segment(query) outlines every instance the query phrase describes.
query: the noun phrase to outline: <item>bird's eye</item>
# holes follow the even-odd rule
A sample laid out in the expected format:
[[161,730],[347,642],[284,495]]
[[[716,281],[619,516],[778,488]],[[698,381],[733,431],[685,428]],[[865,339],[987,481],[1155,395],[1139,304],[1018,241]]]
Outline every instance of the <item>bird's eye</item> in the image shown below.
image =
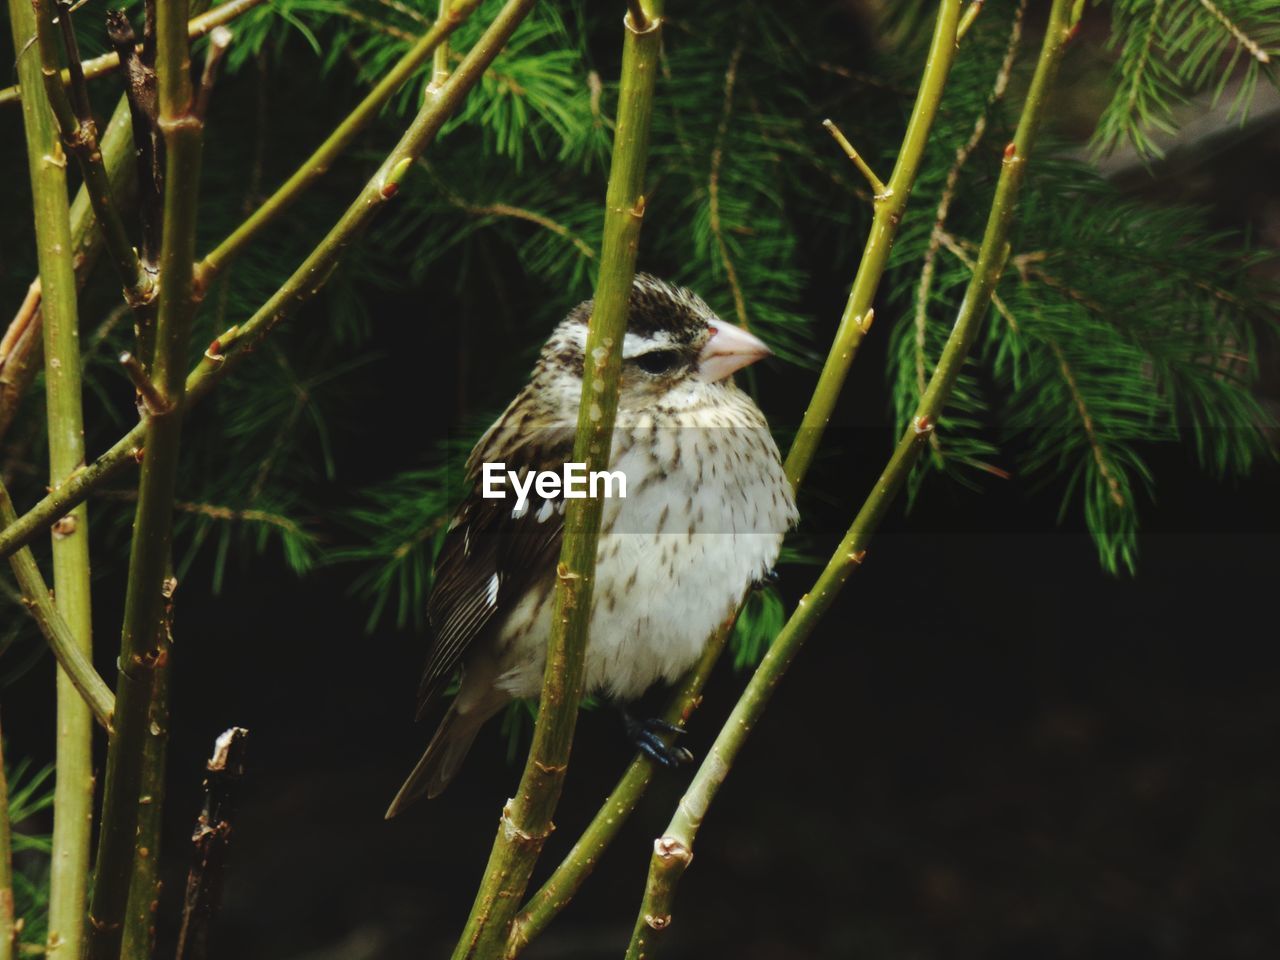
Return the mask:
[[661,374],[669,372],[676,367],[680,360],[680,355],[678,351],[669,349],[660,349],[641,354],[633,359],[636,365],[646,372],[652,374]]

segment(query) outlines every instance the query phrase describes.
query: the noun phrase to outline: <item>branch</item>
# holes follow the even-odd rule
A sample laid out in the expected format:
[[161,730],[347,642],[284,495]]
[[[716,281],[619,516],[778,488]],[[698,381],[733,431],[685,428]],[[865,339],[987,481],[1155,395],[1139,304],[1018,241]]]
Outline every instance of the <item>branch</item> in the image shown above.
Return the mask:
[[42,358],[41,345],[42,338],[41,285],[38,275],[31,283],[23,301],[0,341],[0,440],[4,437],[17,411],[23,395],[34,379]]
[[1117,507],[1124,509],[1128,504],[1103,448],[1091,413],[1079,386],[1073,371],[1061,347],[1054,338],[1045,338],[1058,363],[1060,372],[1074,403],[1099,473],[1107,484],[1110,497]]
[[207,765],[204,805],[193,833],[194,857],[188,876],[175,960],[203,960],[207,953],[209,925],[219,906],[235,811],[236,789],[244,773],[248,730],[233,726],[218,737],[213,754]]
[[880,199],[891,195],[892,191],[883,183],[853,146],[836,124],[829,119],[825,119],[822,124],[829,132],[866,180],[871,189],[873,199]]
[[419,165],[428,173],[437,189],[451,205],[472,216],[483,218],[506,218],[520,220],[534,224],[568,241],[587,259],[595,260],[597,252],[584,240],[564,225],[547,216],[528,209],[500,202],[481,204],[469,201],[451,189],[449,185],[437,175],[427,162],[419,160]]
[[[447,35],[438,42],[433,54],[431,87],[438,88],[448,79],[450,58],[450,46]],[[437,23],[444,23],[450,21],[452,0],[439,0]]]
[[[442,88],[429,97],[403,137],[329,233],[295,271],[249,320],[228,330],[213,341],[187,379],[186,395],[180,416],[204,398],[220,380],[243,361],[272,329],[323,288],[346,249],[397,191],[400,182],[416,158],[428,148],[447,119],[453,115],[531,7],[535,0],[507,0],[506,5]],[[85,466],[0,533],[0,559],[27,544],[129,464],[142,462],[146,422],[136,425],[90,465]]]
[[479,0],[460,0],[442,11],[441,17],[387,73],[306,161],[230,235],[204,257],[197,268],[198,285],[205,290],[228,264],[266,227],[273,222],[310,187],[325,175],[338,157],[376,117],[386,103],[432,55],[478,6]]
[[925,255],[916,296],[915,324],[916,372],[918,394],[923,395],[927,382],[926,355],[926,323],[929,298],[939,250],[942,245],[946,223],[958,184],[960,173],[985,134],[992,106],[1004,96],[1012,71],[1021,37],[1023,17],[1026,9],[1026,0],[1021,0],[1016,9],[1003,60],[997,72],[994,84],[967,140],[956,151],[955,158],[947,174],[935,214],[934,223]]
[[[108,10],[106,18],[107,37],[123,63],[125,97],[128,104],[135,147],[134,154],[138,192],[137,212],[140,225],[140,257],[149,274],[158,274],[160,231],[163,214],[163,140],[157,125],[158,108],[155,70],[151,60],[140,54],[135,31],[125,10]],[[139,311],[137,322],[138,353],[149,364],[154,347],[154,310]]]
[[[21,101],[33,204],[38,267],[41,281],[50,487],[56,491],[85,460],[76,281],[64,154],[59,146],[43,85],[35,11],[28,0],[10,0],[9,8],[19,79],[29,94]],[[65,671],[57,671],[57,729],[55,794],[47,942],[66,956],[80,955],[93,813],[92,713]],[[91,657],[92,624],[87,510],[82,505],[63,520],[52,541],[53,571],[56,606],[68,626],[73,643],[87,659]]]
[[[92,116],[84,76],[81,69],[68,0],[57,0],[57,14],[51,0],[32,0],[36,18],[39,54],[45,91],[65,146],[76,158],[96,217],[101,228],[105,245],[121,282],[126,302],[137,309],[155,294],[152,279],[143,269],[115,201],[98,140],[97,126]],[[59,24],[71,69],[69,86],[59,80],[57,42],[54,34],[54,22]]]
[[1272,63],[1269,53],[1237,24],[1233,21],[1215,4],[1208,0],[1199,0],[1201,6],[1207,10],[1248,54],[1260,63],[1266,65]]
[[744,28],[740,27],[739,41],[734,47],[725,75],[722,111],[714,142],[708,182],[709,226],[716,241],[721,261],[731,288],[738,322],[745,329],[749,328],[744,296],[735,266],[732,261],[727,243],[724,238],[721,224],[719,194],[720,171],[724,149],[724,143],[729,127],[738,67],[745,45]]
[[[505,956],[515,957],[567,906],[634,809],[652,777],[653,767],[648,759],[637,755],[574,847],[512,923]],[[916,150],[915,164],[907,164],[900,158],[893,175],[897,188],[886,187],[872,174],[878,199],[869,248],[874,241],[883,244],[879,266],[873,281],[865,271],[865,257],[854,286],[855,293],[870,283],[866,309],[856,325],[859,339],[870,328],[875,313],[868,303],[885,265],[892,232],[885,238],[877,228],[886,203],[896,196],[901,198],[894,207],[899,218],[922,155],[925,140],[940,98],[948,60],[940,77],[926,69],[924,81],[930,80],[933,102],[925,109],[918,98],[901,151]],[[711,637],[703,656],[671,700],[664,718],[669,722],[684,724],[701,699],[701,691],[733,628],[737,612]],[[813,455],[799,450],[806,433],[798,434],[788,455],[788,475],[794,489],[798,489]],[[832,405],[854,356],[850,352],[838,382],[820,379],[809,407],[813,410],[825,392],[829,392]],[[940,29],[934,38],[928,63],[935,64],[935,54],[946,54],[955,46]],[[898,220],[884,213],[883,228],[892,230]],[[839,334],[832,346],[831,358],[843,347]],[[851,156],[857,154],[841,135],[837,136]],[[953,27],[958,15],[954,8],[949,14]],[[833,124],[827,127],[835,135],[839,134]]]
[[171,563],[161,592],[165,601],[157,643],[160,654],[153,669],[150,702],[148,706],[146,739],[143,750],[135,844],[137,851],[130,883],[122,937],[121,958],[151,958],[154,953],[157,911],[161,887],[159,864],[165,793],[165,773],[169,732],[168,690],[169,686],[169,659],[172,642],[173,596],[177,586]]
[[[217,26],[225,24],[246,13],[261,4],[265,0],[229,0],[224,3],[190,20],[187,26],[187,37],[193,41],[206,35]],[[114,71],[120,64],[120,56],[116,51],[81,62],[85,79],[93,79]],[[21,101],[21,84],[0,88],[0,105]],[[70,72],[64,69],[59,73],[63,84],[70,84]],[[42,78],[36,78],[36,83],[42,83]]]
[[[29,548],[24,548],[8,558],[24,602],[49,645],[58,663],[103,728],[110,732],[115,696],[95,669],[91,660],[79,644],[74,634],[52,600],[50,591]],[[14,519],[13,507],[7,491],[0,480],[0,522],[9,523]]]
[[[496,955],[506,942],[511,923],[544,842],[553,828],[551,819],[562,789],[584,684],[584,669],[603,499],[571,500],[566,511],[545,669],[533,739],[518,790],[503,809],[496,838],[467,923],[453,954],[455,960]],[[662,23],[658,10],[650,6],[642,28],[633,13],[626,14],[617,122],[606,196],[601,263],[584,353],[586,357],[572,460],[586,463],[588,472],[607,469],[617,405],[622,346],[645,204],[643,186]]]
[[109,746],[100,835],[89,915],[88,960],[112,960],[119,956],[135,858],[142,783],[164,775],[148,767],[151,722],[154,714],[155,676],[167,660],[163,593],[169,559],[185,385],[184,369],[196,303],[193,293],[196,218],[204,123],[194,111],[187,0],[161,0],[156,5],[155,27],[158,128],[163,137],[165,157],[163,221],[154,351],[149,374],[165,408],[149,411],[145,421],[145,448],[131,546],[120,653],[115,734]]
[[[615,787],[570,851],[512,922],[504,958],[516,958],[573,899],[593,870],[604,851],[614,839],[638,804],[655,772],[655,763],[643,754],[637,754]],[[701,693],[730,636],[738,615],[736,611],[713,635],[695,667],[685,676],[663,715],[665,722],[684,726],[701,701]]]
[[888,262],[889,253],[923,158],[930,132],[955,55],[960,0],[942,1],[915,103],[893,171],[885,188],[875,194],[873,221],[860,263],[832,346],[784,467],[793,487],[798,487],[812,462],[858,348],[867,331],[876,290]]
[[654,956],[670,923],[675,888],[692,857],[694,840],[710,805],[788,666],[852,573],[865,559],[866,547],[919,458],[965,362],[1007,256],[1008,240],[1017,198],[1050,87],[1073,27],[1069,10],[1075,0],[1054,0],[1037,66],[1026,97],[1015,138],[1006,149],[975,272],[938,365],[913,418],[886,467],[810,593],[806,594],[767,652],[687,790],[663,836],[656,840],[646,889],[627,954],[629,960]]
[[[43,314],[40,309],[39,280],[38,276],[8,330],[21,326],[26,330],[13,342],[12,349],[0,345],[0,441],[4,438],[25,393],[43,362],[42,337]],[[129,117],[125,101],[121,98],[100,141],[100,146],[113,194],[126,197],[133,185],[133,166],[126,161],[131,141]],[[101,250],[102,239],[86,188],[82,183],[71,206],[72,259],[78,284],[82,288]],[[3,343],[10,342],[7,334]]]
[[233,38],[233,32],[227,27],[218,27],[211,31],[194,109],[194,113],[203,120],[207,115],[207,111],[223,60]]

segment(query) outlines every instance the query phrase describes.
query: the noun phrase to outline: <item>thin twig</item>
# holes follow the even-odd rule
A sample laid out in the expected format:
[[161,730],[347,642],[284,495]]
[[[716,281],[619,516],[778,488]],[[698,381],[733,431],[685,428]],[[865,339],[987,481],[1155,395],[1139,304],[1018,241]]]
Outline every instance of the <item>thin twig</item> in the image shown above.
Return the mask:
[[935,213],[934,223],[922,265],[915,306],[915,364],[918,396],[923,394],[927,384],[926,353],[926,324],[930,293],[938,254],[947,220],[962,170],[985,135],[992,107],[1005,95],[1021,39],[1022,23],[1026,8],[1026,0],[1022,0],[1016,8],[1004,56],[995,78],[993,86],[966,142],[957,149],[953,163],[948,171]]
[[[244,324],[233,326],[213,341],[203,358],[187,376],[186,401],[179,413],[184,414],[201,400],[279,324],[321,290],[334,271],[344,250],[396,193],[401,179],[461,104],[536,0],[510,0],[445,84],[424,105],[404,136],[330,232],[276,292]],[[96,460],[82,468],[0,533],[0,558],[33,541],[35,537],[124,468],[142,461],[147,425],[139,423]]]
[[[58,663],[104,730],[110,730],[115,697],[77,640],[73,632],[53,602],[52,595],[29,548],[24,548],[9,558],[23,604],[34,619]],[[14,519],[13,506],[4,484],[0,480],[0,523],[8,524]]]
[[1254,59],[1263,64],[1269,64],[1271,60],[1270,54],[1254,40],[1237,24],[1233,21],[1215,4],[1209,0],[1199,0],[1200,4],[1211,14]]
[[[188,25],[188,38],[193,41],[206,35],[217,26],[228,23],[259,5],[266,0],[228,0],[205,13],[191,19]],[[94,79],[114,71],[120,64],[119,53],[112,52],[81,62],[86,79]],[[20,84],[0,89],[0,105],[19,102],[21,98]],[[70,83],[69,70],[63,69],[60,75],[64,84]]]
[[[0,359],[0,440],[3,440],[17,413],[23,397],[34,379],[42,363],[42,337],[43,315],[38,306],[38,297],[37,306],[30,316],[22,319],[21,330],[12,341],[7,341],[6,351]],[[8,332],[13,331],[17,321],[15,317],[15,325],[11,325]]]
[[725,269],[734,300],[736,315],[741,326],[745,329],[749,327],[744,294],[721,227],[720,206],[720,171],[724,149],[724,143],[729,127],[738,67],[745,45],[745,26],[740,26],[739,39],[732,53],[725,75],[722,111],[712,150],[708,186],[710,228],[716,241],[721,261]]
[[[504,958],[516,958],[572,900],[595,868],[605,850],[615,838],[638,804],[655,772],[655,763],[646,756],[638,753],[568,854],[512,921]],[[697,665],[684,677],[662,716],[665,722],[686,726],[691,715],[701,702],[701,693],[727,643],[738,615],[737,611],[714,632]]]
[[119,357],[119,362],[132,382],[148,416],[166,413],[172,409],[173,402],[162,393],[147,373],[140,361],[129,352],[124,352]]
[[172,648],[173,599],[177,586],[170,560],[162,591],[164,605],[157,642],[159,654],[153,670],[138,803],[134,868],[131,876],[122,939],[121,957],[147,960],[155,953],[156,923],[160,893],[159,865],[165,794],[165,774],[170,724],[168,702],[170,652]]
[[[504,957],[516,957],[572,899],[642,797],[653,772],[651,762],[637,755],[566,858],[513,921]],[[736,612],[711,638],[700,662],[687,676],[672,699],[664,717],[671,723],[684,723],[700,701],[702,689],[733,628]],[[903,197],[909,192],[950,62],[943,61],[941,77],[926,70],[925,78],[934,101],[931,109],[922,109],[918,101],[901,150],[916,151],[915,165],[899,162],[894,172]],[[800,486],[812,457],[801,449],[805,433],[798,434],[787,457],[788,475],[794,490]],[[809,407],[813,410],[834,399],[844,375],[837,380],[820,379]],[[859,339],[870,329],[875,310],[868,305],[863,314],[851,321]],[[954,49],[953,38],[943,33],[935,36],[930,55]],[[871,277],[860,268],[853,292],[863,290]],[[831,353],[850,348],[848,338],[837,336]],[[897,220],[885,220],[886,228],[891,230]],[[853,359],[851,351],[844,366],[845,373]],[[880,242],[891,242],[892,232]],[[885,261],[881,260],[879,269],[882,273]],[[847,325],[842,324],[842,331],[848,334]],[[867,299],[874,293],[874,282]]]
[[924,449],[924,443],[942,413],[975,338],[1008,253],[1008,237],[1028,159],[1065,43],[1072,29],[1070,10],[1073,0],[1054,0],[1049,16],[1045,38],[1014,139],[1004,159],[975,271],[943,354],[911,422],[879,479],[812,589],[802,600],[770,647],[683,796],[668,827],[655,844],[648,881],[627,954],[628,960],[654,957],[670,925],[675,887],[692,857],[695,838],[713,800],[786,669],[853,572],[865,559],[867,546]]
[[1135,105],[1143,83],[1143,75],[1151,58],[1151,51],[1156,42],[1164,37],[1164,32],[1157,27],[1158,21],[1163,11],[1164,0],[1153,0],[1149,20],[1144,35],[1142,48],[1136,66],[1128,78],[1129,89],[1126,100],[1125,114],[1132,117],[1135,113]]
[[1120,508],[1126,508],[1126,500],[1121,490],[1118,480],[1110,466],[1097,433],[1095,423],[1085,400],[1080,390],[1073,371],[1061,347],[1055,339],[1048,337],[1045,338],[1058,363],[1059,370],[1071,396],[1100,474],[1106,481],[1111,499]]
[[891,195],[890,190],[878,177],[836,124],[830,118],[823,120],[823,125],[839,145],[867,181],[872,190],[873,196],[877,200],[886,198]]
[[414,44],[299,168],[235,230],[203,258],[197,268],[198,286],[204,290],[252,240],[327,172],[338,157],[376,117],[386,103],[432,55],[440,43],[444,42],[476,9],[480,0],[454,0],[447,13]]
[[[175,500],[173,509],[184,514],[203,517],[225,522],[240,522],[257,523],[274,527],[288,533],[299,535],[307,535],[306,529],[295,521],[284,515],[258,509],[239,508],[226,505],[203,502]],[[127,502],[137,502],[137,490],[107,490],[99,494],[103,499]]]
[[[44,65],[57,60],[53,39],[39,24],[36,10],[28,0],[9,0],[9,11],[20,82],[27,95],[21,100],[32,196],[38,267],[41,283],[50,487],[56,492],[84,462],[84,427],[78,331],[77,281],[73,253],[65,158],[60,147],[43,80]],[[79,957],[82,945],[93,809],[92,712],[65,670],[57,671],[57,715],[56,770],[47,945],[64,957]],[[92,639],[88,513],[82,505],[57,522],[52,541],[55,606],[68,628],[67,640],[91,663]]]
[[[43,363],[42,315],[37,297],[26,330],[0,363],[0,441],[4,438],[15,417],[22,399]],[[82,183],[71,206],[72,259],[78,285],[82,286],[96,261],[103,243],[86,187]],[[132,167],[127,161],[130,139],[128,110],[122,97],[100,141],[100,146],[113,194],[124,198],[132,188]]]
[[[156,78],[153,62],[140,53],[134,29],[126,11],[108,10],[106,21],[107,37],[119,55],[123,66],[125,95],[129,108],[138,194],[137,207],[140,226],[140,259],[150,276],[158,275],[163,201],[164,143],[157,124],[158,108]],[[145,367],[150,364],[154,346],[155,311],[151,308],[137,311],[137,351]]]
[[[448,78],[450,67],[450,48],[449,39],[446,35],[440,42],[433,53],[431,87],[435,89],[440,87]],[[448,20],[452,0],[439,0],[437,22],[443,22]]]
[[956,39],[958,43],[962,40],[976,21],[984,6],[984,0],[972,0],[964,12],[957,30],[957,34]]
[[[33,0],[37,27],[37,43],[46,95],[59,129],[63,144],[75,156],[88,191],[88,196],[103,234],[105,246],[113,262],[127,302],[139,308],[155,293],[150,275],[144,270],[129,237],[122,215],[112,194],[112,188],[98,140],[97,125],[92,115],[83,73],[79,69],[78,50],[67,4],[61,0],[56,17],[52,0]],[[58,42],[54,35],[54,20],[62,24],[61,35],[68,59],[77,66],[69,72],[69,82],[65,86],[58,78]]]
[[877,188],[878,178],[872,177],[875,200],[872,224],[837,332],[802,423],[784,465],[793,486],[798,488],[816,453],[853,360],[869,326],[868,317],[900,223],[921,164],[925,148],[955,56],[955,33],[959,17],[959,0],[943,0],[913,108],[889,183]]
[[[598,498],[569,501],[557,571],[551,633],[533,738],[519,787],[502,812],[498,832],[468,920],[452,956],[456,959],[497,956],[505,947],[514,917],[545,839],[554,827],[551,819],[563,784],[584,684],[584,668],[603,501]],[[629,13],[625,20],[617,125],[606,195],[601,265],[584,351],[589,360],[585,367],[572,457],[589,471],[607,469],[617,408],[622,346],[645,205],[644,180],[662,24],[660,7],[653,3],[641,13]]]
[[194,110],[195,114],[201,118],[205,118],[222,62],[233,38],[232,30],[224,26],[219,26],[210,33],[206,56]]
[[[975,261],[959,240],[949,233],[943,232],[940,237],[942,245],[968,269],[971,275],[976,271],[977,265]],[[1014,334],[1020,334],[1020,327],[1016,318],[996,290],[991,293],[992,305],[1007,323]]]
[[503,203],[476,204],[455,193],[435,172],[426,160],[420,160],[419,165],[433,178],[433,183],[451,205],[473,216],[518,219],[537,225],[569,241],[588,259],[596,259],[596,251],[584,240],[564,225],[545,215],[520,207]]
[[203,147],[203,121],[193,110],[195,101],[191,75],[187,0],[165,0],[155,5],[155,64],[158,98],[157,126],[164,139],[165,157],[163,218],[154,347],[148,373],[163,405],[144,418],[146,455],[141,470],[130,555],[120,651],[114,736],[109,744],[99,838],[89,915],[87,960],[114,960],[119,956],[137,850],[138,802],[142,784],[164,774],[147,766],[161,755],[148,750],[151,718],[166,707],[155,704],[156,676],[166,663],[164,584],[170,560],[170,542],[186,380],[183,376],[196,304],[193,278],[199,181]]
[[41,299],[41,279],[37,276],[30,284],[22,302],[0,341],[0,374],[2,374],[6,363],[13,352],[19,340],[24,336],[37,314]]
[[211,923],[219,908],[235,814],[239,781],[243,778],[248,730],[233,726],[218,737],[213,754],[207,765],[204,805],[192,836],[193,860],[188,875],[175,960],[202,960],[206,957]]
[[419,11],[408,5],[397,0],[377,0],[380,4],[389,8],[415,21],[423,27],[430,27],[432,22],[431,20]]
[[345,6],[336,8],[342,15],[354,22],[363,24],[378,32],[404,43],[412,43],[417,39],[416,35],[399,27]]

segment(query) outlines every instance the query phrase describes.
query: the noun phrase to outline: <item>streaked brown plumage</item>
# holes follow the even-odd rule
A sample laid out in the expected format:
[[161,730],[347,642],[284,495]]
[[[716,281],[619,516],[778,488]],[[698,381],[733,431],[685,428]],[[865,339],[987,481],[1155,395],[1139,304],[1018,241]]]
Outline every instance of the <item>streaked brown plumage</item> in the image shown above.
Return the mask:
[[[696,661],[714,628],[735,608],[751,585],[770,570],[797,511],[775,445],[759,407],[732,383],[732,372],[768,354],[760,340],[720,320],[703,301],[689,291],[640,274],[630,300],[611,467],[627,477],[627,497],[605,500],[586,665],[587,689],[624,700],[633,699],[658,680],[674,682]],[[513,698],[539,695],[565,501],[531,496],[522,510],[514,499],[484,499],[479,484],[482,463],[501,462],[523,477],[529,471],[558,471],[572,452],[590,301],[573,310],[547,340],[528,384],[475,446],[466,466],[472,490],[454,517],[436,565],[436,579],[427,609],[434,638],[420,689],[419,718],[426,712],[461,665],[462,685],[422,758],[392,803],[388,818],[421,795],[436,796],[450,782],[481,725]]]

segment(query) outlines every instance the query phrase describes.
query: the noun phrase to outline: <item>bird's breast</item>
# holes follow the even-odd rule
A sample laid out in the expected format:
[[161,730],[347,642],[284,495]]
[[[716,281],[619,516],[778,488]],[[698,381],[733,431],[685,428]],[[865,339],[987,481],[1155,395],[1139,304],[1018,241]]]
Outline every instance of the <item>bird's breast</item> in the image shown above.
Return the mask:
[[[697,660],[714,630],[735,609],[749,587],[775,564],[785,531],[794,523],[796,511],[778,452],[762,416],[743,394],[749,409],[706,411],[678,422],[629,423],[617,432],[610,469],[626,476],[626,496],[606,500],[598,552],[586,672],[588,689],[627,699],[636,697],[657,680],[676,681]],[[550,615],[549,588],[531,591],[507,621],[504,685],[516,696],[535,696],[541,680]]]

